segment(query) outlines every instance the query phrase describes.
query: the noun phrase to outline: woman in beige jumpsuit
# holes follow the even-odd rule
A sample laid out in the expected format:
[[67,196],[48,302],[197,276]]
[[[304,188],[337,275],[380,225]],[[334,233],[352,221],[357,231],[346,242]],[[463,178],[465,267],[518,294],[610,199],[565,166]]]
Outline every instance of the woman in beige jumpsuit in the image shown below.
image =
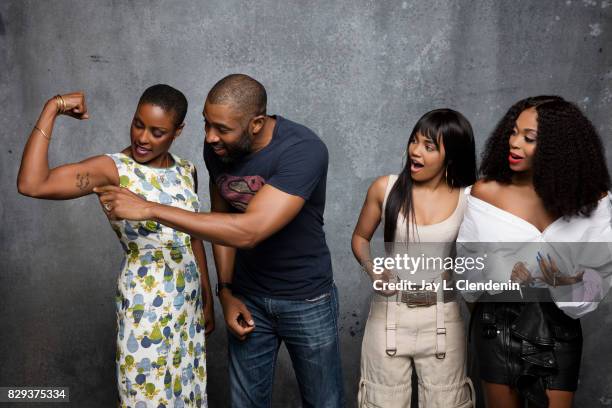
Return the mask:
[[[442,283],[452,288],[452,271],[442,269],[436,272],[409,274],[399,268],[381,270],[381,263],[370,254],[370,242],[377,227],[383,220],[386,252],[388,257],[407,253],[398,248],[405,247],[414,257],[423,253],[446,260],[451,259],[455,241],[465,208],[466,198],[464,190],[476,180],[475,147],[471,125],[463,115],[450,109],[437,109],[426,114],[417,122],[408,140],[406,164],[400,174],[378,177],[370,187],[352,238],[352,247],[355,257],[372,280],[374,290],[362,345],[360,386],[358,399],[360,407],[409,407],[411,399],[411,380],[413,363],[418,376],[420,407],[472,407],[473,392],[465,367],[466,353],[464,323],[453,290],[442,290]],[[401,282],[408,278],[418,287],[411,290],[395,290],[382,285],[391,282]],[[440,284],[437,290],[420,287],[421,277],[426,281]]]

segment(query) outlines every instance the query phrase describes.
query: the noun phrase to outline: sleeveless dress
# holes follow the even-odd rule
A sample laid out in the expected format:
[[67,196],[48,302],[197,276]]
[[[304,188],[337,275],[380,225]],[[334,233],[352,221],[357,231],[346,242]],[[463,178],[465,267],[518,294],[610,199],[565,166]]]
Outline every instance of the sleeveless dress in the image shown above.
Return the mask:
[[[203,310],[199,269],[192,249],[189,235],[152,221],[123,221],[110,221],[125,253],[119,278],[116,299],[117,325],[118,329],[116,363],[119,406],[123,408],[207,407],[206,386],[206,363]],[[194,164],[173,155],[174,165],[167,168],[152,168],[138,163],[124,153],[108,154],[115,162],[120,180],[120,185],[150,201],[198,212],[200,205],[194,186]]]

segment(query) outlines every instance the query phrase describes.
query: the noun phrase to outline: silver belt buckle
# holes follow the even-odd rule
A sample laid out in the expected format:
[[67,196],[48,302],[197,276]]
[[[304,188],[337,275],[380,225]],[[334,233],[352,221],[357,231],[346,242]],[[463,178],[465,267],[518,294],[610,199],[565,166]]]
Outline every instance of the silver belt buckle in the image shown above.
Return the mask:
[[426,293],[420,292],[403,292],[401,297],[405,297],[405,302],[409,308],[415,308],[421,306],[417,302],[422,295],[427,295]]
[[415,306],[411,306],[410,296],[410,292],[404,291],[402,291],[401,294],[400,301],[403,303],[405,303],[407,307],[413,307]]

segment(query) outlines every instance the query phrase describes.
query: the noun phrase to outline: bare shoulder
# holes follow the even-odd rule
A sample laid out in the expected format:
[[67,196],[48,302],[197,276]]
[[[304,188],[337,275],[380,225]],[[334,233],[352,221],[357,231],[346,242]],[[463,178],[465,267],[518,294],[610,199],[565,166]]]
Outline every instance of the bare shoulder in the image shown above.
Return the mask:
[[370,186],[368,190],[368,199],[374,199],[382,204],[389,180],[389,175],[384,175],[386,176],[381,176],[374,180]]
[[476,181],[472,187],[470,194],[475,197],[484,201],[491,203],[495,202],[497,198],[502,191],[504,187],[498,181],[481,179]]

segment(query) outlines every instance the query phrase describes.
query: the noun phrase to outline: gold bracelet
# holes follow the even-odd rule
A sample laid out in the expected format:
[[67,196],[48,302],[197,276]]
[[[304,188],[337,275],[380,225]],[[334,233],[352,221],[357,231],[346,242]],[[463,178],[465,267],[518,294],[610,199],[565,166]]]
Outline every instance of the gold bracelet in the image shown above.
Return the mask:
[[54,96],[54,97],[56,105],[56,113],[61,114],[61,102],[59,98],[59,94],[57,95]]
[[63,97],[61,96],[63,95],[59,95],[59,97],[62,103],[62,113],[65,113],[67,110],[67,106],[65,101]]
[[36,126],[34,126],[34,129],[38,130],[46,139],[50,141],[51,139],[49,135],[41,129]]
[[58,95],[55,96],[57,111],[57,113],[62,114],[66,111],[66,105],[65,101],[62,96],[58,94]]

